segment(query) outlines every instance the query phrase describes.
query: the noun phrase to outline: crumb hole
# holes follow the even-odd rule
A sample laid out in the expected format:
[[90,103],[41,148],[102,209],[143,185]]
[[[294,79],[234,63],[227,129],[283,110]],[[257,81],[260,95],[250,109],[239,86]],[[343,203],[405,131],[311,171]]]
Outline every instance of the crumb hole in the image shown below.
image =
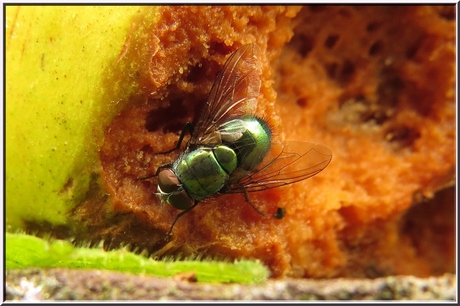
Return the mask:
[[402,147],[408,147],[412,146],[415,141],[420,137],[420,133],[416,129],[409,127],[405,125],[396,125],[387,130],[385,137],[386,140],[393,143],[397,143]]
[[307,99],[306,99],[302,97],[302,98],[297,99],[296,103],[301,107],[306,107],[307,105]]
[[332,35],[328,36],[325,42],[325,47],[329,49],[333,48],[337,42],[339,38],[339,36],[337,35]]
[[326,64],[326,71],[329,77],[335,79],[337,73],[338,65],[337,63],[329,63],[331,64]]
[[446,20],[451,21],[455,21],[456,17],[455,5],[451,5],[453,6],[441,6],[438,13],[440,17]]
[[346,60],[343,65],[340,78],[342,81],[346,81],[346,82],[350,80],[355,71],[355,68],[352,62],[348,60]]
[[367,32],[373,32],[379,28],[380,26],[380,24],[376,22],[372,22],[374,23],[369,23],[366,28]]
[[333,79],[340,83],[348,83],[351,79],[352,78],[354,73],[355,73],[355,67],[351,61],[347,60],[345,60],[341,66],[341,67],[336,63],[332,63],[328,64],[325,66],[328,76]]
[[421,45],[423,41],[423,37],[419,39],[415,41],[416,42],[409,45],[406,51],[406,58],[411,59],[413,59],[416,55],[421,46]]
[[312,37],[301,34],[294,36],[290,43],[297,51],[300,56],[304,58],[308,56],[308,55],[313,49],[314,45],[314,41]]
[[390,72],[383,72],[388,75],[386,75],[379,84],[377,91],[378,95],[378,104],[388,107],[394,107],[397,103],[399,95],[404,86],[404,83],[398,75],[393,75],[397,72],[388,71]]
[[383,45],[381,41],[377,41],[373,44],[372,44],[368,52],[370,56],[374,56],[379,54],[381,53],[383,49]]
[[226,43],[220,42],[211,42],[210,45],[209,51],[211,55],[218,54],[229,54],[233,52],[234,50],[230,47],[225,44]]
[[171,132],[177,132],[181,131],[185,123],[185,116],[187,115],[188,111],[183,105],[182,99],[176,99],[171,101],[170,107],[158,109],[148,112],[146,117],[145,128],[150,132],[157,131],[161,128],[164,133]]
[[433,263],[433,274],[455,273],[455,266],[456,250],[455,246],[456,236],[456,200],[455,192],[457,187],[453,186],[437,192],[432,199],[426,199],[421,203],[416,203],[406,211],[401,221],[400,233],[409,239],[412,246],[417,253],[419,258],[423,258]]
[[343,17],[347,18],[351,18],[352,17],[352,13],[350,9],[348,8],[343,8],[339,10],[338,14]]
[[200,65],[196,65],[190,69],[190,71],[186,77],[186,81],[190,83],[196,83],[200,80],[203,79],[204,71],[203,67],[200,63]]
[[154,152],[151,146],[147,145],[144,145],[140,151],[150,154],[153,154]]

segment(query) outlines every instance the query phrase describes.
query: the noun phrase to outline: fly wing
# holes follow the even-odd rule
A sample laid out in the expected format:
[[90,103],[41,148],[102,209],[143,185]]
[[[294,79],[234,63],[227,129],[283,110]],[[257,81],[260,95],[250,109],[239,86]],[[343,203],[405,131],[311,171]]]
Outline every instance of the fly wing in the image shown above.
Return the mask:
[[207,137],[215,132],[218,127],[230,117],[254,113],[256,108],[257,99],[259,94],[261,81],[260,80],[261,67],[260,60],[260,50],[258,46],[254,44],[250,44],[241,47],[234,52],[227,60],[222,69],[217,76],[204,107],[195,127],[195,131],[190,142],[193,144],[201,144]]
[[307,142],[299,142],[291,141],[283,143],[272,143],[271,153],[257,170],[251,172],[234,183],[230,183],[230,190],[225,191],[229,193],[250,192],[260,191],[283,186],[297,182],[311,177],[322,171],[330,162],[332,158],[332,153],[328,148],[321,145]]

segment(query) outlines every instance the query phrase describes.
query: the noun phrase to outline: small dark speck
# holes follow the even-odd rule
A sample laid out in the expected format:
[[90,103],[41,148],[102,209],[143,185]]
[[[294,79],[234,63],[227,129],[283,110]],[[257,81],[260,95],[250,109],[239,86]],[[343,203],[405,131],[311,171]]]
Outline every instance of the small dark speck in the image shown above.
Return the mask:
[[285,216],[286,212],[286,209],[281,207],[278,207],[277,210],[273,216],[273,217],[277,219],[281,219]]
[[43,54],[42,53],[40,66],[42,71],[44,71],[45,63],[45,55]]

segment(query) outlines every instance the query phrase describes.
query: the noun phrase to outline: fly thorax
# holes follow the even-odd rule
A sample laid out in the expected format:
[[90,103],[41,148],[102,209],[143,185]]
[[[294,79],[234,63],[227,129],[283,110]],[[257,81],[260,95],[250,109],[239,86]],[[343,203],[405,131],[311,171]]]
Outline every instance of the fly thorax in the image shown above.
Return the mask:
[[[190,197],[196,200],[201,200],[210,196],[218,192],[225,184],[229,176],[227,170],[236,168],[236,154],[230,149],[223,146],[219,146],[212,148],[202,147],[191,152],[183,155],[177,160],[173,166],[174,172],[182,183],[183,188],[186,190]],[[231,164],[233,159],[234,166]]]
[[216,159],[219,163],[222,168],[227,174],[231,174],[236,168],[238,163],[237,156],[234,150],[226,146],[221,145],[213,148],[213,152]]
[[[231,120],[226,124],[224,132],[222,132],[225,136],[222,136],[223,142],[236,152],[238,160],[238,168],[248,171],[254,170],[262,161],[270,149],[271,139],[271,131],[266,122],[259,118],[250,116],[246,116],[235,120]],[[232,135],[233,138],[225,135],[227,134]]]

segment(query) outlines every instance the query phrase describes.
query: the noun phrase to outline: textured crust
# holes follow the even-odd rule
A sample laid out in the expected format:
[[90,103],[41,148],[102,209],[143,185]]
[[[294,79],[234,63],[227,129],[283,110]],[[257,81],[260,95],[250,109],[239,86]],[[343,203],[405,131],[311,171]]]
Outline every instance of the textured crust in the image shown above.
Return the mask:
[[[423,201],[455,181],[455,6],[416,6],[264,7],[172,7],[161,8],[159,23],[150,26],[147,22],[135,24],[119,63],[136,71],[129,81],[136,84],[129,107],[113,120],[101,149],[104,182],[111,199],[104,206],[88,201],[76,210],[79,218],[84,219],[90,240],[104,239],[108,249],[127,243],[135,250],[144,250],[156,255],[201,252],[233,258],[246,257],[259,258],[269,266],[274,276],[289,275],[299,277],[375,276],[396,274],[433,275],[455,271],[455,236],[454,191],[450,189],[430,202]],[[238,47],[255,41],[263,51],[262,87],[258,103],[258,113],[268,120],[277,137],[321,143],[333,151],[332,163],[320,175],[287,187],[251,194],[251,202],[271,216],[280,207],[287,209],[284,218],[262,217],[245,202],[242,195],[227,195],[204,202],[177,221],[171,242],[165,243],[163,237],[178,211],[160,202],[153,193],[156,189],[155,180],[136,180],[155,172],[159,165],[174,161],[178,154],[160,155],[154,154],[174,147],[183,124],[197,116],[218,71],[228,55]]]

